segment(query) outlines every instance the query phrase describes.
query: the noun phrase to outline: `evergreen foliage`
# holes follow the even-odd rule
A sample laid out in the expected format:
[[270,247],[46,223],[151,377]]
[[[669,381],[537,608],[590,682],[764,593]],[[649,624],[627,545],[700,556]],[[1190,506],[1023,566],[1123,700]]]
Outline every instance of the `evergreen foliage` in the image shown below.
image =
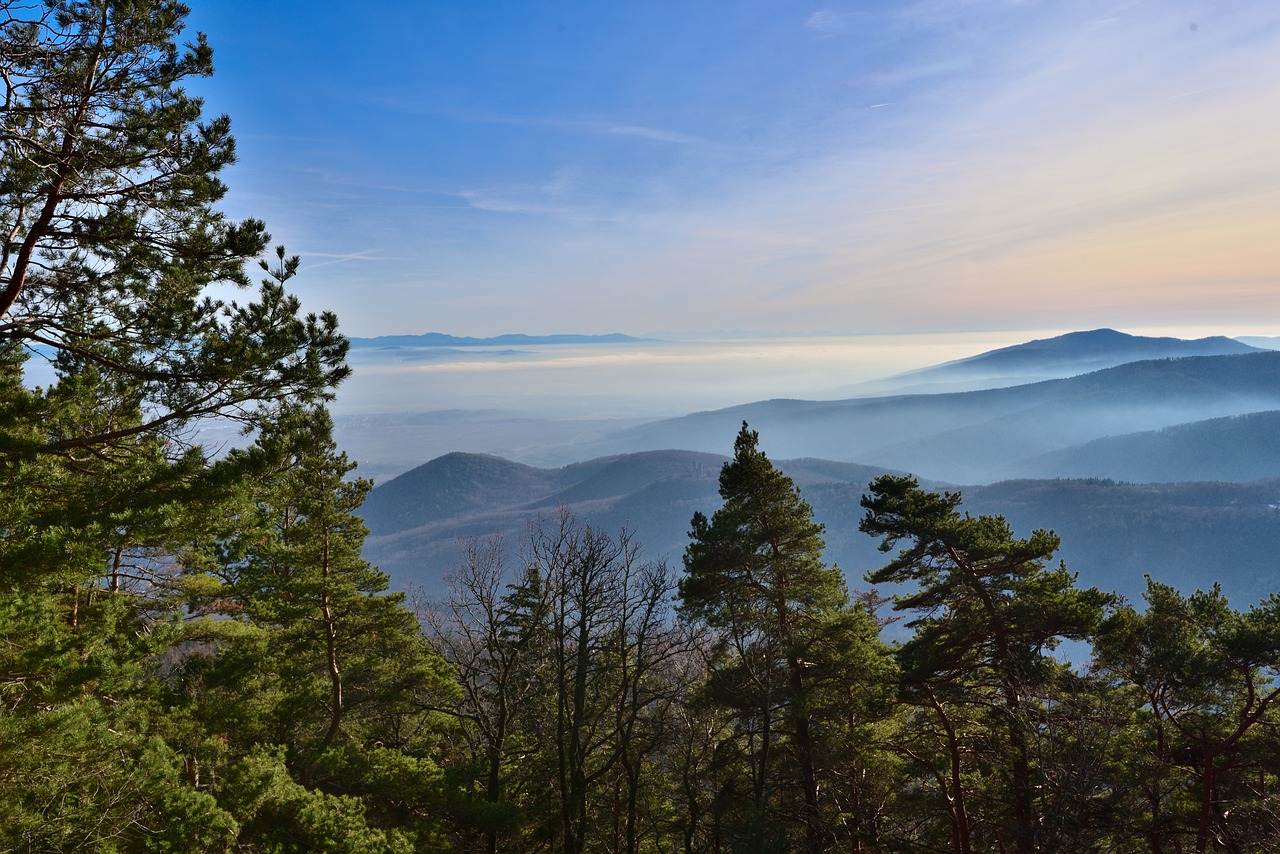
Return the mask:
[[[871,583],[909,584],[912,591],[895,597],[894,608],[919,614],[908,624],[915,634],[897,649],[904,691],[919,705],[934,711],[940,750],[945,754],[945,773],[933,764],[951,824],[951,845],[960,852],[997,847],[1026,854],[1042,849],[1043,786],[1033,753],[1038,728],[1046,719],[1036,698],[1044,695],[1055,680],[1067,678],[1060,663],[1049,655],[1061,639],[1082,640],[1090,636],[1114,598],[1095,589],[1079,590],[1064,565],[1050,570],[1046,565],[1059,545],[1053,533],[1037,530],[1027,539],[1016,539],[1003,518],[959,513],[960,495],[923,492],[912,478],[887,476],[875,480],[861,503],[868,510],[860,526],[865,533],[884,538],[880,550],[889,551],[904,540],[909,543],[892,562],[867,576]],[[996,773],[996,787],[976,796],[972,779],[975,761]],[[960,720],[986,718],[983,736],[991,747],[966,740]],[[986,811],[978,809],[979,798],[993,805]]]
[[[264,251],[269,237],[259,221],[229,222],[214,207],[226,191],[217,174],[235,158],[227,117],[206,120],[182,81],[212,73],[211,53],[202,36],[180,43],[186,7],[166,0],[53,0],[4,4],[0,16],[0,135],[0,229],[0,487],[0,782],[0,850],[15,850],[430,850],[436,837],[442,773],[431,757],[442,729],[419,695],[451,692],[451,683],[398,596],[385,595],[386,578],[359,560],[364,528],[352,514],[369,485],[345,480],[351,467],[333,447],[322,403],[346,374],[345,343],[331,314],[304,316],[286,287],[299,265],[279,248],[254,296],[240,303],[207,297],[211,285],[250,286],[244,265]],[[191,431],[207,418],[241,422],[258,440],[254,448],[212,460]]]
[[1273,783],[1280,769],[1275,750],[1276,704],[1280,699],[1280,602],[1276,595],[1243,613],[1233,610],[1217,587],[1185,596],[1170,587],[1149,579],[1144,613],[1125,605],[1111,616],[1098,637],[1096,663],[1102,675],[1133,690],[1132,791],[1135,796],[1127,814],[1134,833],[1150,839],[1153,847],[1176,847],[1181,839],[1193,839],[1195,850],[1265,850],[1280,843]]
[[[822,760],[828,734],[848,718],[858,718],[858,691],[852,708],[831,703],[828,697],[856,681],[873,686],[890,671],[869,613],[848,602],[841,569],[822,562],[822,531],[790,479],[776,470],[758,446],[758,434],[744,423],[737,437],[732,460],[722,467],[719,490],[725,504],[710,519],[695,513],[679,591],[682,614],[714,631],[715,657],[706,686],[709,699],[733,711],[739,751],[748,777],[743,805],[747,835],[735,844],[755,850],[824,850],[836,831],[832,811],[820,802],[820,790],[836,791],[824,778],[830,770]],[[795,815],[801,818],[802,834],[794,837],[785,826]]]

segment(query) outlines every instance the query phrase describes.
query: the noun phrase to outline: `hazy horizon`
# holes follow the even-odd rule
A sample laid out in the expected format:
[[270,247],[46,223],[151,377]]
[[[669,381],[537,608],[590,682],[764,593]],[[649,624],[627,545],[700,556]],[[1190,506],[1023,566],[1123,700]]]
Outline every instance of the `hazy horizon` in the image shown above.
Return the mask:
[[[819,335],[757,334],[747,338],[720,332],[661,339],[619,344],[540,345],[409,350],[354,349],[351,355],[353,375],[338,391],[333,411],[343,415],[450,410],[500,410],[543,418],[659,418],[777,398],[834,399],[868,393],[859,385],[997,349],[1082,329],[1031,329],[994,332],[913,333]],[[1188,338],[1274,334],[1257,326],[1232,328],[1190,327],[1127,328],[1120,331],[1139,336]]]
[[[582,449],[616,431],[650,421],[777,398],[831,400],[884,392],[884,386],[866,384],[891,376],[1070,331],[1060,329],[975,333],[723,338],[606,344],[352,350],[353,375],[339,389],[333,407],[339,441],[361,465],[361,473],[381,480],[446,453],[457,451],[493,454],[529,464],[556,466],[581,459]],[[1203,338],[1223,331],[1201,328],[1127,329],[1121,331],[1155,337]],[[726,453],[733,438],[725,436]],[[1257,328],[1229,331],[1244,334]]]

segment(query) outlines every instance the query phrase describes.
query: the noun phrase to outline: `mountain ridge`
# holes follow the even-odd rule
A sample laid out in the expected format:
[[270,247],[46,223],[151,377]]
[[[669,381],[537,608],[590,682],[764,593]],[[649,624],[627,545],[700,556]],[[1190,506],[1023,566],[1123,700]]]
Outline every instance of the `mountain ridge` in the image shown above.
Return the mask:
[[[1139,360],[1075,376],[1017,386],[938,394],[903,394],[821,401],[780,397],[648,423],[587,443],[606,451],[557,468],[540,468],[485,454],[447,453],[374,488],[362,512],[371,530],[365,555],[391,572],[398,586],[420,585],[438,591],[442,576],[459,560],[458,539],[499,533],[518,550],[533,519],[552,517],[562,506],[604,530],[630,529],[649,557],[680,562],[693,512],[712,513],[719,505],[718,472],[742,420],[761,432],[761,448],[796,482],[826,530],[828,560],[846,569],[852,587],[859,587],[862,573],[885,562],[874,541],[858,532],[859,498],[872,478],[886,472],[914,471],[929,490],[962,483],[966,510],[1004,515],[1021,534],[1038,527],[1055,529],[1063,539],[1062,557],[1084,580],[1137,597],[1148,570],[1179,586],[1203,587],[1217,580],[1247,598],[1271,592],[1277,577],[1270,558],[1280,547],[1280,351],[1253,350],[1242,353]],[[1122,334],[1096,330],[1083,336],[1101,342]]]
[[[784,399],[756,402],[652,422],[611,434],[582,448],[584,455],[601,455],[676,447],[711,452],[723,447],[744,419],[761,433],[762,447],[776,458],[814,457],[909,470],[936,480],[964,483],[985,482],[1021,459],[1111,435],[1159,429],[1181,423],[1280,408],[1280,351],[1260,351],[1236,355],[1189,357],[1132,362],[1083,375],[1017,386],[929,395],[899,395],[823,401]],[[1011,459],[1011,443],[1021,447]]]
[[917,393],[937,393],[1026,384],[1078,375],[1137,361],[1198,356],[1237,355],[1269,349],[1224,336],[1212,336],[1195,339],[1137,336],[1106,327],[1033,340],[910,371],[851,387],[851,391],[873,392],[878,395],[898,392]]
[[[453,496],[459,483],[483,486],[489,503],[481,507],[452,505],[449,500],[418,500],[419,516],[385,519],[394,480],[374,489],[361,512],[372,531],[364,555],[390,573],[397,588],[418,587],[433,595],[442,592],[442,580],[460,560],[459,538],[501,535],[513,556],[525,541],[529,525],[566,507],[589,524],[614,533],[626,526],[643,548],[642,558],[680,563],[694,511],[710,514],[719,507],[718,474],[725,455],[665,451],[615,457],[556,469],[496,465],[488,455],[453,454],[401,475],[401,491]],[[1159,571],[1161,578],[1189,589],[1221,580],[1232,595],[1260,598],[1278,585],[1271,557],[1280,547],[1280,477],[1241,483],[1132,484],[1104,478],[1021,479],[961,488],[967,511],[1002,514],[1022,536],[1034,528],[1054,529],[1063,539],[1061,556],[1085,584],[1098,584],[1136,598],[1143,588],[1143,573]],[[862,574],[889,559],[877,549],[877,541],[858,532],[859,500],[870,480],[885,472],[882,468],[811,459],[774,461],[795,482],[825,528],[825,559],[844,568],[853,589],[863,588]],[[540,479],[534,486],[505,477],[513,471]],[[565,490],[583,481],[595,481],[591,488],[570,496]],[[955,488],[945,484],[924,482],[927,489]]]

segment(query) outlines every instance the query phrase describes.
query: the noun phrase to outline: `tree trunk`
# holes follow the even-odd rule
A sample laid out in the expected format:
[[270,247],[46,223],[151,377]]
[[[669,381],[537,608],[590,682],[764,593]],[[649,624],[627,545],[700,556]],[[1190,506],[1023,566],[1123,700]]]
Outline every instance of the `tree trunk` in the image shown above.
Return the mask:
[[948,756],[950,761],[950,790],[943,793],[948,803],[948,814],[951,825],[952,848],[958,854],[972,854],[970,825],[962,782],[962,758],[954,726],[944,708],[931,691],[927,691],[928,698],[937,715],[946,735]]
[[803,664],[797,657],[791,657],[788,662],[792,695],[790,706],[802,792],[804,800],[805,850],[812,854],[820,854],[823,850],[818,802],[818,792],[808,707],[803,678]]

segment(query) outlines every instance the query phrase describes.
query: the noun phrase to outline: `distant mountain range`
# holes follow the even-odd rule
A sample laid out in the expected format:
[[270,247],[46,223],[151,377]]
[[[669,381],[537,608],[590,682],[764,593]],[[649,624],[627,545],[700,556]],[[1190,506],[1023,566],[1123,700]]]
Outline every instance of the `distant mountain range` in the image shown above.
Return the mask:
[[[440,457],[373,489],[360,512],[370,529],[364,555],[391,573],[399,585],[410,583],[438,589],[440,576],[457,563],[459,537],[481,537],[500,532],[514,553],[523,544],[528,523],[540,515],[550,518],[564,505],[592,524],[614,533],[625,526],[636,534],[648,557],[678,561],[686,543],[689,521],[695,511],[711,512],[719,504],[718,475],[726,456],[682,451],[659,451],[608,457],[554,469],[537,468],[486,455],[455,453]],[[858,490],[885,471],[865,466],[812,459],[786,461],[785,469],[807,496],[810,489],[833,484]]]
[[1264,349],[1280,349],[1280,337],[1250,336],[1239,336],[1236,340],[1251,346]]
[[1136,336],[1106,328],[1070,333],[1046,339],[1039,339],[986,352],[978,355],[861,384],[850,389],[857,394],[916,393],[938,393],[1010,386],[1074,376],[1137,361],[1197,356],[1238,355],[1277,347],[1253,346],[1241,340],[1218,336],[1190,340],[1167,337]]
[[[967,510],[1002,514],[1023,535],[1035,527],[1052,528],[1063,538],[1062,556],[1083,581],[1138,597],[1144,572],[1189,591],[1221,580],[1229,595],[1251,602],[1280,587],[1274,555],[1280,552],[1280,354],[1220,338],[1182,342],[1098,330],[1006,348],[916,373],[937,378],[972,372],[1003,380],[1027,371],[1066,370],[1103,360],[1121,360],[1116,366],[1055,380],[964,392],[866,397],[834,401],[772,400],[643,424],[612,433],[594,432],[586,445],[598,458],[560,468],[536,468],[492,456],[456,453],[436,459],[375,488],[362,510],[371,530],[365,555],[391,572],[398,587],[416,583],[438,594],[442,576],[458,560],[457,538],[500,532],[517,552],[530,519],[566,506],[592,524],[613,532],[628,525],[650,556],[679,562],[692,513],[718,507],[717,474],[742,420],[761,432],[761,447],[795,480],[827,529],[828,559],[844,567],[857,588],[863,573],[884,563],[874,541],[858,532],[859,498],[870,479],[886,471],[914,471],[930,489],[962,483]],[[1133,360],[1156,352],[1161,358]]]
[[406,348],[551,345],[637,343],[647,340],[619,333],[596,335],[564,334],[533,336],[521,334],[507,334],[486,338],[462,337],[433,332],[417,335],[396,335],[371,338],[350,338],[351,347],[360,349],[379,348]]
[[973,374],[1003,376],[1016,372],[1069,371],[1073,373],[1084,373],[1135,361],[1196,356],[1237,355],[1261,350],[1223,335],[1190,340],[1167,337],[1134,336],[1107,328],[1088,331],[1074,332],[1046,339],[1040,339],[999,349],[914,372],[916,376]]
[[1103,438],[1029,459],[1010,469],[1009,473],[1025,478],[1046,477],[1108,477],[1132,482],[1153,483],[1193,480],[1245,482],[1265,477],[1280,477],[1280,411],[1266,411],[1177,425],[1159,430]]
[[[610,457],[556,469],[540,469],[481,454],[449,454],[375,488],[361,511],[371,530],[364,555],[392,574],[397,586],[419,586],[434,596],[442,592],[442,578],[458,564],[460,538],[501,534],[513,557],[526,541],[527,524],[541,514],[549,519],[563,505],[591,524],[614,533],[626,525],[643,545],[645,557],[679,564],[693,512],[711,513],[719,505],[718,475],[724,456],[683,451],[660,451]],[[1064,539],[1061,556],[1085,583],[1139,597],[1145,572],[1189,590],[1220,579],[1229,595],[1253,602],[1278,587],[1274,556],[1280,548],[1280,478],[1245,484],[1205,483],[1141,485],[1095,480],[1022,480],[963,489],[966,510],[1004,515],[1022,536],[1037,526],[1054,530]],[[857,531],[860,495],[882,469],[811,458],[777,462],[796,482],[826,529],[827,559],[845,568],[852,588],[863,588],[862,574],[886,562],[875,541]]]
[[1280,351],[1261,351],[1247,354],[1134,362],[1084,375],[1026,385],[960,393],[863,398],[835,401],[772,400],[653,422],[619,432],[585,447],[585,452],[603,455],[670,448],[714,452],[726,448],[743,420],[761,432],[761,447],[778,458],[810,456],[912,471],[924,477],[958,483],[989,482],[1013,474],[1026,460],[1105,437],[1260,411],[1280,409]]

